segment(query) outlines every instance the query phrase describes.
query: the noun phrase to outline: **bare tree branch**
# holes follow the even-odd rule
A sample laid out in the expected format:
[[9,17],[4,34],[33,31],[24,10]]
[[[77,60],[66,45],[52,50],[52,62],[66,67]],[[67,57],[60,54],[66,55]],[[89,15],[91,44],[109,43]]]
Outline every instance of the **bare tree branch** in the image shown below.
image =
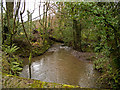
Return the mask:
[[32,46],[28,38],[28,36],[26,32],[25,27],[23,21],[22,14],[24,13],[25,9],[25,0],[24,1],[24,8],[22,12],[20,11],[21,20],[24,32],[27,40],[30,46]]
[[20,3],[22,2],[17,2],[17,10],[15,14],[14,22],[13,27],[13,34],[17,33],[14,31],[16,25],[15,20],[16,22],[16,18],[18,14],[18,12],[20,8]]

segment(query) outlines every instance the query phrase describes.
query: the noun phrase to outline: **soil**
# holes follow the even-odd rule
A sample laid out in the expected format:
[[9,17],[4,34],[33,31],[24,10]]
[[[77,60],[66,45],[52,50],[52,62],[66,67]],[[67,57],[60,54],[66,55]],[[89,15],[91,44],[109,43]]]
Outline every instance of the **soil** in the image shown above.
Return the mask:
[[73,49],[72,55],[73,55],[80,60],[82,60],[92,62],[94,60],[95,56],[95,54],[91,52],[81,52],[74,50]]

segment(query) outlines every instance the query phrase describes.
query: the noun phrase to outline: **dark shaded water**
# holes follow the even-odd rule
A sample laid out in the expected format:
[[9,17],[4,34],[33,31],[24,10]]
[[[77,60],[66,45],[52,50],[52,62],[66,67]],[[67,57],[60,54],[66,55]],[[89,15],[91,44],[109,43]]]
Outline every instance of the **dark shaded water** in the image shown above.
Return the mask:
[[[81,87],[93,88],[97,88],[100,87],[96,83],[97,80],[100,75],[100,73],[93,69],[93,64],[90,63],[82,60],[79,60],[70,53],[74,50],[66,46],[60,46],[58,43],[51,48],[43,55],[38,57],[32,58],[31,70],[32,74],[32,79],[35,79],[48,82],[52,82],[66,84],[75,85],[79,85]],[[29,74],[28,63],[28,59],[26,59],[25,65],[22,72],[20,76],[28,78],[29,77],[28,72]]]

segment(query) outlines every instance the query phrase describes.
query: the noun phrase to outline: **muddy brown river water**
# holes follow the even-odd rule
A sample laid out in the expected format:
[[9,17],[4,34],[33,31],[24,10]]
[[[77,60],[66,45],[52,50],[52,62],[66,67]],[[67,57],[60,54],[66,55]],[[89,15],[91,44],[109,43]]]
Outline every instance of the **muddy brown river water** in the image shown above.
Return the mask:
[[[49,82],[61,83],[62,84],[79,85],[81,87],[94,88],[98,88],[99,86],[98,82],[97,84],[96,82],[100,75],[100,73],[93,69],[93,64],[82,60],[78,60],[76,57],[71,54],[73,51],[74,50],[69,47],[65,46],[61,46],[60,44],[56,44],[52,46],[44,55],[33,58],[32,57],[31,72],[31,78],[34,79]],[[19,75],[22,77],[28,78],[29,76],[28,60],[27,57],[24,63],[24,67],[22,73]]]

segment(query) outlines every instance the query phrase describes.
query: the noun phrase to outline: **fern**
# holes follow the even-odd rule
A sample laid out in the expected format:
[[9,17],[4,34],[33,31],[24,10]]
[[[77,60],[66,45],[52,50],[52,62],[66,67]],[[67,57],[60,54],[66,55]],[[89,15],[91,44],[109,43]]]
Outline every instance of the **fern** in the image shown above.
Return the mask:
[[12,54],[20,48],[18,47],[13,44],[11,47],[7,45],[3,45],[3,47],[2,47],[4,52],[8,54]]

